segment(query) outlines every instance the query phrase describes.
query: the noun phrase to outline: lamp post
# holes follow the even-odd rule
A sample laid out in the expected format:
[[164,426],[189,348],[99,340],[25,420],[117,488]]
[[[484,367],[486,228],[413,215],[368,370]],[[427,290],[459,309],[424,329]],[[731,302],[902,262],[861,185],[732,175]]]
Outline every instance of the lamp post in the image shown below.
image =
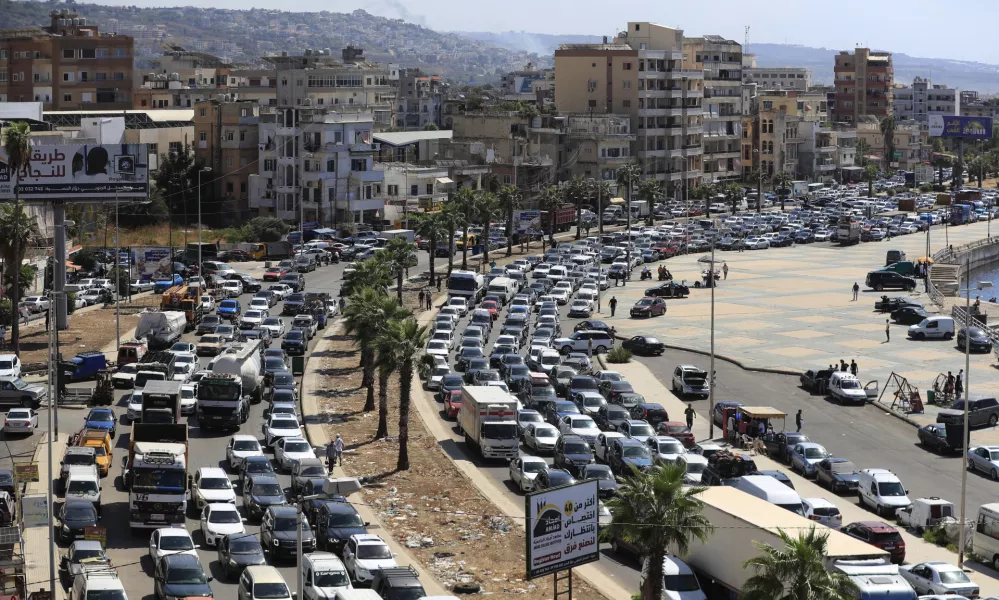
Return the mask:
[[710,353],[709,375],[708,379],[709,383],[709,439],[714,439],[714,424],[713,420],[715,391],[715,291],[716,283],[714,274],[715,256],[715,243],[712,239],[710,257],[702,257],[698,259],[698,263],[709,263],[708,281],[711,290]]
[[199,277],[201,276],[202,254],[202,209],[201,191],[202,187],[201,180],[202,173],[211,172],[212,168],[207,166],[198,171],[198,177],[198,271]]

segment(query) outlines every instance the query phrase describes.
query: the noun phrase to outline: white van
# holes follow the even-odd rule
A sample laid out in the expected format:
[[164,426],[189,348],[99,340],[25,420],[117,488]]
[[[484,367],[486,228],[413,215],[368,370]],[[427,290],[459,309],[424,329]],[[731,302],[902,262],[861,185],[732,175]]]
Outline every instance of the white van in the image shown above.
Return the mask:
[[797,492],[771,476],[765,475],[746,475],[737,479],[734,486],[744,492],[802,516],[804,516],[804,512],[801,499]]
[[870,507],[879,515],[894,517],[896,510],[913,504],[907,496],[907,491],[896,475],[886,469],[873,468],[860,470],[858,484],[859,504],[863,507]]
[[520,289],[516,281],[508,277],[501,276],[493,279],[489,283],[487,288],[486,295],[495,295],[499,297],[503,305],[507,304]]
[[349,576],[340,558],[328,552],[315,552],[303,555],[303,568],[305,572],[304,582],[305,586],[303,595],[305,600],[325,600],[332,597],[338,591],[353,589]]
[[371,589],[363,588],[354,588],[356,589],[338,590],[335,595],[335,600],[382,600],[381,596],[378,593]]
[[919,340],[926,339],[952,339],[955,334],[955,326],[953,318],[948,316],[932,316],[925,319],[918,324],[910,326],[908,330],[908,337]]
[[100,477],[96,465],[70,465],[66,479],[65,496],[65,501],[77,500],[90,501],[100,513],[101,493]]
[[842,404],[854,404],[865,405],[867,398],[866,393],[861,383],[857,377],[848,372],[838,371],[831,374],[828,384],[828,392],[832,398]]
[[983,504],[979,509],[975,532],[973,538],[973,549],[976,554],[986,558],[987,563],[999,570],[999,503]]
[[566,266],[559,265],[555,265],[550,268],[547,274],[547,278],[555,283],[563,280],[567,278],[569,272]]
[[575,268],[585,269],[595,265],[595,261],[593,257],[585,254],[578,254],[570,256],[570,263]]

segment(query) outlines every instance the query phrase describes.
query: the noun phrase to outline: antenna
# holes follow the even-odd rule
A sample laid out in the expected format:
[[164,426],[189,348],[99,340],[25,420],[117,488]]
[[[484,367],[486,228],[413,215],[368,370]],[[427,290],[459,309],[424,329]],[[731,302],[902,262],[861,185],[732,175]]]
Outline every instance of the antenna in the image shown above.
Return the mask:
[[744,53],[748,52],[749,46],[748,39],[750,28],[749,24],[744,27],[744,38],[743,51]]

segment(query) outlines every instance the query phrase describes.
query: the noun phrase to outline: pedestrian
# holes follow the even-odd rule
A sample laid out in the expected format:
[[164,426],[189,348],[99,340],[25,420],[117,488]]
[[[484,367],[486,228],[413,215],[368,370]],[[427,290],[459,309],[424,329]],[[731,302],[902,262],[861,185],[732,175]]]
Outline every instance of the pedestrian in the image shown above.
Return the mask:
[[858,366],[855,360],[856,359],[851,359],[850,370],[851,373],[855,378],[858,374],[858,370],[859,372]]
[[684,412],[686,419],[686,424],[688,429],[692,429],[693,424],[696,414],[695,410],[692,408],[692,404],[688,402],[687,407]]
[[730,440],[734,440],[737,432],[736,429],[736,421],[735,414],[733,414],[728,417],[727,424],[726,432]]
[[436,283],[437,292],[441,292],[441,288],[442,284],[441,279],[442,278],[438,277]]
[[961,369],[956,377],[954,387],[956,400],[961,400],[963,393],[964,389],[963,382],[963,369]]
[[852,288],[853,292],[853,296],[852,301],[857,301],[859,296],[859,292],[860,288],[858,283],[856,282],[855,281]]
[[23,325],[28,327],[29,323],[29,315],[30,311],[28,310],[26,306],[22,306],[19,310],[20,310],[21,316],[23,320]]
[[723,265],[722,269],[723,273],[723,279],[727,280],[727,276],[729,271],[729,269],[726,261]]
[[796,431],[800,433],[802,426],[803,422],[802,409],[799,409],[795,415]]
[[955,378],[949,370],[948,374],[944,384],[944,394],[949,395],[954,392],[954,388]]
[[331,470],[335,464],[336,460],[335,445],[334,440],[331,440],[328,444],[326,450],[326,456],[327,468]]
[[433,300],[431,292],[427,289],[426,296],[426,300],[427,308],[428,310],[432,309],[433,305]]
[[587,356],[592,359],[593,353],[593,342],[592,337],[588,337],[587,342]]
[[344,310],[346,302],[344,297],[341,295],[339,299],[339,309],[341,313]]
[[419,292],[418,297],[419,305],[421,309],[425,307],[426,303],[425,302],[425,294],[422,288]]
[[334,463],[338,460],[340,465],[342,466],[343,462],[342,456],[344,447],[344,443],[341,436],[338,432],[333,443],[335,455],[334,458]]
[[609,300],[609,305],[611,312],[611,316],[613,317],[615,313],[617,304],[617,300],[616,297],[612,297],[610,301]]
[[45,312],[45,330],[48,331],[50,326],[50,309],[46,309]]
[[0,347],[7,345],[6,344],[6,339],[7,329],[6,325],[0,325]]
[[890,343],[890,324],[889,319],[886,319],[885,323],[886,343]]

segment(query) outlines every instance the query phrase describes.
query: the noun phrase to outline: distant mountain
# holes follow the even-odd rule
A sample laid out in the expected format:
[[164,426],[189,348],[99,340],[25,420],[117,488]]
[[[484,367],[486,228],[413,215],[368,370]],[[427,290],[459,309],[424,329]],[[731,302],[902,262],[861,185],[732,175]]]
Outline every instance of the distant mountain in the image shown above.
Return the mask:
[[547,57],[549,62],[553,62],[553,54],[560,44],[569,43],[598,43],[602,41],[602,36],[588,35],[559,35],[524,32],[506,31],[508,32],[452,32],[457,35],[513,51],[524,51],[530,53],[535,53],[542,57]]

